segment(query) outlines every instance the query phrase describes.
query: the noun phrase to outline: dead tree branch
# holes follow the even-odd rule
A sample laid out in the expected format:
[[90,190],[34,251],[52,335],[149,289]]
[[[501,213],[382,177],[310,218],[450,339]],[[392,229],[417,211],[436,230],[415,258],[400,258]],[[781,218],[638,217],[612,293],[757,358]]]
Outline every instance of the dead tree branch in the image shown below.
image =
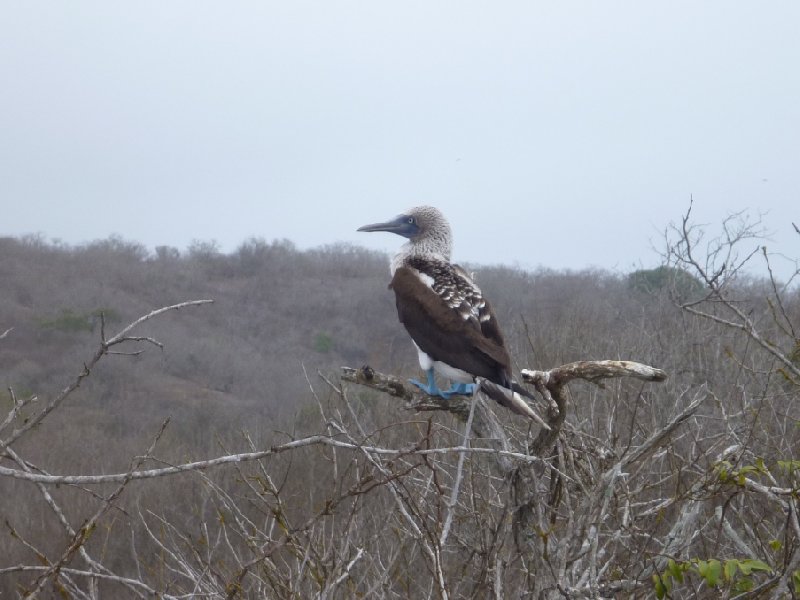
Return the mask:
[[103,475],[48,475],[0,466],[0,475],[37,483],[56,485],[68,484],[73,485],[94,485],[112,483],[124,483],[129,480],[147,479],[205,470],[229,464],[251,462],[300,448],[315,446],[321,446],[367,452],[388,457],[441,455],[465,453],[499,455],[510,459],[531,463],[542,462],[538,457],[523,453],[479,447],[453,446],[434,448],[419,448],[412,446],[401,448],[394,448],[346,442],[321,435],[312,435],[260,451],[220,456],[212,459],[197,461],[166,467]]
[[[522,377],[525,382],[533,385],[548,405],[547,417],[533,446],[533,454],[541,456],[543,451],[552,445],[557,437],[566,416],[567,406],[566,384],[579,378],[602,386],[601,381],[610,378],[630,377],[653,382],[663,382],[668,376],[663,370],[632,361],[604,360],[600,361],[582,361],[566,364],[546,371],[522,370]],[[343,381],[365,386],[403,400],[407,409],[419,411],[442,410],[454,414],[464,422],[470,414],[470,399],[465,396],[456,396],[446,399],[436,396],[430,396],[412,384],[407,383],[394,375],[380,373],[368,366],[357,369],[342,366],[341,377]],[[504,440],[508,448],[507,437],[496,418],[485,403],[477,403],[472,427],[476,436]]]

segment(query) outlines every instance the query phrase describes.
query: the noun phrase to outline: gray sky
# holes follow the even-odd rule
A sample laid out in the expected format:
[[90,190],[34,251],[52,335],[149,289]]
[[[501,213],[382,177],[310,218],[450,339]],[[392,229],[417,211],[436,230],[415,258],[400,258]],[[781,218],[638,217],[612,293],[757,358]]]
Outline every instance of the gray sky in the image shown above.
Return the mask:
[[411,205],[432,204],[442,208],[454,227],[457,261],[575,269],[594,266],[620,271],[659,263],[651,244],[670,221],[679,220],[693,194],[698,220],[715,224],[731,211],[767,212],[763,223],[774,233],[772,247],[799,258],[800,240],[790,222],[800,223],[800,9],[798,1],[652,2],[287,1],[231,2],[186,1],[5,2],[0,23],[0,235],[41,234],[75,244],[116,234],[151,247],[163,244],[184,248],[194,239],[215,240],[228,252],[249,236],[291,239],[303,248],[341,241],[392,251],[402,240],[388,234],[357,234],[357,226],[394,216]]

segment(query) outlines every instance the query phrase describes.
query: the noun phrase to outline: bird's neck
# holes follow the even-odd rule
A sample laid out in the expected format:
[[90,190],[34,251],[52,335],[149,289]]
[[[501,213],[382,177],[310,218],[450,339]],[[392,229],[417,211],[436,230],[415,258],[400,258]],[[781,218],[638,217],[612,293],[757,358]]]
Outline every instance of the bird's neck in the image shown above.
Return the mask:
[[393,276],[396,270],[412,259],[419,258],[427,260],[438,261],[449,263],[451,255],[451,244],[449,238],[441,238],[427,237],[410,241],[403,245],[393,259],[391,263],[391,272]]

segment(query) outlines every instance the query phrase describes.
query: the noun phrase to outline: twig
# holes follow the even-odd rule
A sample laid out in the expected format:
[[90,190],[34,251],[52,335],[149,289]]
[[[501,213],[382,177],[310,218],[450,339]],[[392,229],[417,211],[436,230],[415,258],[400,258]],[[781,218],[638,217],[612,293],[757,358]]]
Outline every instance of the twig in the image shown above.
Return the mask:
[[[458,459],[455,479],[451,491],[451,496],[447,503],[448,510],[439,540],[439,548],[444,547],[448,537],[457,502],[463,474],[463,466],[466,454],[460,453]],[[469,416],[465,425],[462,446],[468,447],[477,398],[477,394],[474,394],[472,401]]]
[[656,451],[669,436],[684,422],[688,419],[711,394],[704,389],[700,389],[697,393],[693,401],[674,417],[662,428],[658,431],[652,434],[646,441],[631,452],[627,453],[620,462],[621,468],[626,468]]
[[[27,399],[18,399],[12,387],[7,388],[12,401],[12,408],[6,416],[2,423],[0,423],[0,432],[4,431],[9,424],[12,423],[19,413],[22,408],[30,402],[34,402],[38,400],[38,396],[32,396]],[[0,449],[0,454],[3,452]]]
[[140,317],[128,325],[117,334],[105,342],[104,346],[109,347],[127,340],[128,338],[127,334],[139,325],[164,313],[175,310],[175,311],[192,306],[198,306],[213,303],[213,299],[200,299],[202,300],[187,301],[160,308]]

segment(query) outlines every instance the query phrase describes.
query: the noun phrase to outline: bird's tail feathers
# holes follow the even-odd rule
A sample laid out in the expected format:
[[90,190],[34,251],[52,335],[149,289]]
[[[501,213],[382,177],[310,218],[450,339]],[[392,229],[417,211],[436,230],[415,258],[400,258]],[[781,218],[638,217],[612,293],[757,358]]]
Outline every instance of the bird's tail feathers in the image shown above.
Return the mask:
[[515,413],[528,417],[534,420],[545,428],[549,430],[550,428],[544,421],[529,405],[523,397],[534,400],[534,396],[515,382],[512,382],[512,389],[504,387],[487,380],[478,378],[480,389],[493,400]]
[[512,381],[512,390],[517,393],[532,401],[536,400],[535,396],[525,388],[520,385],[515,381]]

